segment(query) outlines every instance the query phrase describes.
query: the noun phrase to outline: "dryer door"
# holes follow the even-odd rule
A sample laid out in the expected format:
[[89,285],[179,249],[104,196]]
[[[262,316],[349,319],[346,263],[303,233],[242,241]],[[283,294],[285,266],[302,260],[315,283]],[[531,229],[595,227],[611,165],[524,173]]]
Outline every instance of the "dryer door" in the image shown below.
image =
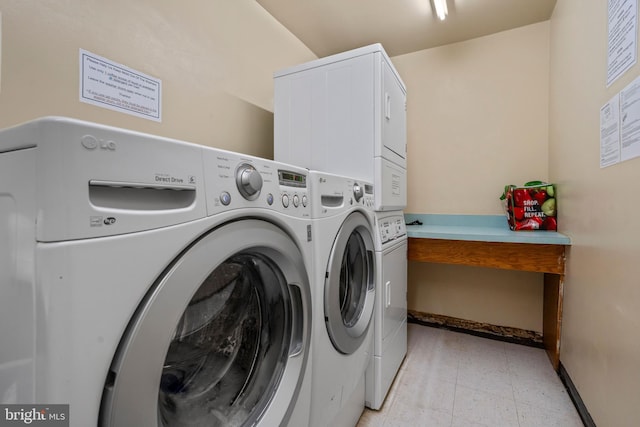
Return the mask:
[[300,250],[286,233],[272,224],[257,220],[245,220],[228,224],[213,230],[198,240],[167,268],[150,290],[131,321],[114,358],[106,383],[101,407],[100,426],[276,426],[286,421],[294,408],[307,362],[310,336],[310,291],[308,277]]
[[329,336],[335,348],[343,354],[350,354],[357,350],[364,340],[372,318],[375,296],[375,283],[374,268],[375,262],[373,240],[370,225],[364,215],[358,212],[353,212],[343,223],[334,242],[328,264],[325,285],[324,307],[326,324]]

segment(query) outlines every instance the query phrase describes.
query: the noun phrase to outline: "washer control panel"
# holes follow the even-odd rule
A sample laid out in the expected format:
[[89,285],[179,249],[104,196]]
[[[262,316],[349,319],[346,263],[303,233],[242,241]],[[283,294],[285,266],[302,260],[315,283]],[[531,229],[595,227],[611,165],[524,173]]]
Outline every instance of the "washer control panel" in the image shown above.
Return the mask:
[[331,216],[341,211],[352,209],[357,206],[363,207],[367,210],[373,211],[374,207],[374,186],[370,183],[356,179],[318,171],[312,171],[309,173],[310,189],[313,200],[311,208],[313,218],[322,218]]
[[308,170],[269,160],[227,151],[204,147],[203,156],[208,215],[232,209],[250,207],[271,209],[293,216],[303,218],[310,218],[311,211],[308,184]]
[[301,207],[303,208],[307,208],[309,202],[309,198],[307,194],[307,176],[306,171],[304,172],[281,169],[278,170],[279,181],[282,191],[281,199],[283,208],[287,208],[291,205],[295,208]]
[[363,203],[366,207],[371,208],[373,209],[375,204],[374,201],[374,186],[371,184],[366,183],[368,184],[360,184],[363,190]]
[[364,207],[373,209],[374,205],[374,193],[372,184],[364,183],[360,181],[354,181],[352,188],[352,197],[350,200],[350,205],[356,204],[364,206]]

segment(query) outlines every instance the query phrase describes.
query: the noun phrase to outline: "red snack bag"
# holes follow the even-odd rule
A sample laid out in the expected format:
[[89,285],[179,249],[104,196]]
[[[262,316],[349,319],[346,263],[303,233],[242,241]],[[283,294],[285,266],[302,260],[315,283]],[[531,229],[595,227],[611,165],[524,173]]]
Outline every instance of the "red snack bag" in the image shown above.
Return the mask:
[[542,230],[557,231],[557,204],[556,200],[557,194],[554,184],[550,184],[539,181],[531,181],[520,187],[513,185],[507,185],[500,199],[504,201],[506,213],[510,229],[518,231],[523,230]]

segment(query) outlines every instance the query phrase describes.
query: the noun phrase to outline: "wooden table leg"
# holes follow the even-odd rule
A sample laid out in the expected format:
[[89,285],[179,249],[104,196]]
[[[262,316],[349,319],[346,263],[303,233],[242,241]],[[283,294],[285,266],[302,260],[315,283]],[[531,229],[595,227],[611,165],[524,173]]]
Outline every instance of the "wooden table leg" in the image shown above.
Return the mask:
[[545,273],[544,278],[543,324],[543,341],[545,349],[555,370],[558,371],[559,367],[560,349],[561,327],[563,296],[563,288],[564,274],[559,274]]

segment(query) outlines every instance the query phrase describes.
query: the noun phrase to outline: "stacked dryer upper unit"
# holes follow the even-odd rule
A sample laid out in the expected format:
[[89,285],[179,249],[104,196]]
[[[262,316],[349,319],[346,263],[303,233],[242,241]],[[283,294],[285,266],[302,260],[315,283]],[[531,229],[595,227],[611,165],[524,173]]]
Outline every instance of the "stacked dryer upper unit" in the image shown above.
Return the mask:
[[312,383],[310,427],[351,427],[356,424],[365,406],[365,374],[372,352],[373,315],[376,296],[375,271],[375,246],[372,186],[368,183],[331,174],[311,171],[309,175],[312,204],[312,233],[314,244],[314,275],[312,348],[314,361]]
[[[374,352],[368,370],[366,388],[366,405],[379,410],[406,353],[406,235],[381,235],[397,227],[404,228],[403,210],[407,204],[406,147],[406,87],[380,43],[357,49],[323,58],[277,72],[274,79],[274,155],[277,160],[316,170],[347,176],[374,183],[374,205],[377,226],[376,251],[379,260],[376,285],[377,289],[375,320]],[[391,251],[390,246],[404,240],[405,244]],[[393,271],[393,281],[385,276]],[[393,352],[384,349],[394,345]],[[392,220],[394,227],[387,227]]]
[[296,66],[276,73],[274,83],[274,158],[279,161],[372,182],[374,186],[374,206],[376,211],[400,210],[406,208],[406,87],[380,44],[375,44]]
[[70,427],[97,426],[299,426],[308,424],[311,380],[311,270],[310,211],[305,170],[254,157],[66,118],[45,118],[0,132],[0,373],[0,404],[19,404],[26,412],[46,410],[46,405],[67,404]]

